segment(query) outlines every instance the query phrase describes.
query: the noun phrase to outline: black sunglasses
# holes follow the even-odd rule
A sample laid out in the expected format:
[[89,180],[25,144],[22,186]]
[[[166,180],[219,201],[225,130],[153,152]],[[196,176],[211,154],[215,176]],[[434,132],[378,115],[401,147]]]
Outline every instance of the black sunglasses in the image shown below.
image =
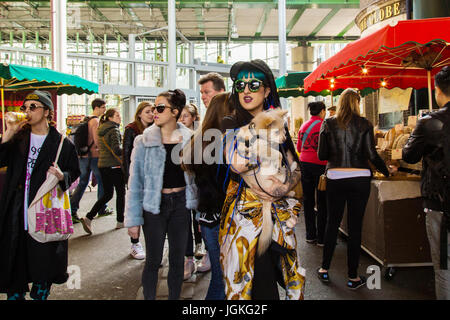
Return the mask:
[[167,106],[164,104],[160,104],[152,107],[152,112],[154,112],[155,108],[158,113],[163,113],[166,107],[167,108],[172,108],[171,106]]
[[244,92],[245,88],[245,87],[247,84],[250,91],[251,92],[255,92],[259,91],[260,87],[263,86],[263,81],[256,79],[251,79],[253,80],[246,81],[240,80],[236,80],[234,84],[236,92],[240,93]]
[[[45,106],[39,106],[33,103],[29,106],[30,111],[34,111],[37,108],[45,108]],[[28,108],[24,105],[23,104],[20,108],[20,112],[21,111],[25,112],[27,109]]]

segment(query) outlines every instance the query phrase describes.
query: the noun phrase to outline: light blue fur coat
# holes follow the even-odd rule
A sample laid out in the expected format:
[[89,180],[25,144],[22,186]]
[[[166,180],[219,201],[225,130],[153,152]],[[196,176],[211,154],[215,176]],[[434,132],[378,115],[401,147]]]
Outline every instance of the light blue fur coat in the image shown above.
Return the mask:
[[[163,177],[166,157],[166,153],[163,143],[162,145],[161,129],[154,124],[143,131],[143,134],[136,137],[131,157],[130,174],[126,196],[125,219],[124,223],[126,227],[139,226],[144,224],[143,214],[143,210],[155,214],[160,214],[161,192],[163,185]],[[195,209],[198,203],[197,194],[197,188],[194,182],[194,176],[184,172],[186,184],[186,209]],[[191,140],[192,131],[180,123],[177,123],[177,129],[182,136],[182,148]],[[176,146],[173,150],[180,150]]]

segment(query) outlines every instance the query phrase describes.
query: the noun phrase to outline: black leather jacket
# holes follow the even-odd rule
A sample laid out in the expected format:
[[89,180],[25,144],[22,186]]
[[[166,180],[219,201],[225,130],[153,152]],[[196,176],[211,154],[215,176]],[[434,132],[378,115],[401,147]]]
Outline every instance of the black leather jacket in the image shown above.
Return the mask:
[[348,126],[345,130],[339,127],[336,117],[332,117],[325,120],[321,126],[319,138],[318,156],[319,160],[328,160],[327,169],[334,168],[359,168],[370,169],[368,160],[382,173],[386,176],[390,176],[388,170],[385,164],[376,151],[375,146],[373,127],[369,121],[362,117],[354,115]]
[[448,128],[446,135],[444,132],[445,125],[450,127],[450,101],[443,108],[438,111],[419,120],[407,143],[403,148],[402,157],[405,162],[412,163],[416,163],[423,157],[422,183],[421,188],[425,207],[434,210],[443,211],[443,205],[444,201],[448,201],[450,192],[449,187],[449,168],[450,164],[446,163],[444,152],[450,152],[450,141],[448,135]]

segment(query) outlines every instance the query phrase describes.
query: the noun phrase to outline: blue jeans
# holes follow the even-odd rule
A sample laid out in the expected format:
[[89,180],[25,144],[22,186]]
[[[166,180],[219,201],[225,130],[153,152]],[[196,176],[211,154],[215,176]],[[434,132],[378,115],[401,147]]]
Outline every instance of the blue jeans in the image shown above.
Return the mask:
[[91,171],[92,171],[97,181],[98,186],[97,195],[97,199],[100,199],[104,193],[102,181],[100,172],[98,168],[98,158],[79,158],[79,165],[81,173],[80,176],[80,181],[72,195],[70,200],[72,215],[76,214],[79,208],[79,204],[82,197],[89,182],[90,175]]
[[211,263],[211,279],[207,294],[205,300],[225,300],[225,288],[223,280],[223,275],[219,260],[220,258],[220,247],[218,239],[219,233],[219,224],[215,225],[217,226],[210,227],[201,224],[201,232],[204,242],[208,249],[209,258]]

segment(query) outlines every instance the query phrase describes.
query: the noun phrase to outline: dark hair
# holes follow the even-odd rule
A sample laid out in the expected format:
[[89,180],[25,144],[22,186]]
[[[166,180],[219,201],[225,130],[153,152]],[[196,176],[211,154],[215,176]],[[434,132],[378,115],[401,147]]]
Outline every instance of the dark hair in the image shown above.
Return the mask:
[[163,92],[158,95],[158,97],[162,96],[166,98],[171,106],[173,107],[171,108],[178,110],[178,113],[176,117],[177,121],[181,115],[182,111],[184,108],[186,104],[186,97],[183,91],[179,89],[174,89],[176,90],[170,90]]
[[202,85],[209,81],[211,81],[213,84],[214,90],[217,91],[225,90],[225,85],[223,77],[218,74],[219,73],[211,72],[201,77],[198,82],[199,85]]
[[312,102],[308,103],[308,107],[312,116],[315,116],[319,114],[322,110],[326,109],[326,108],[325,104],[321,101],[317,101],[319,102]]
[[446,96],[450,97],[450,66],[446,66],[442,68],[440,72],[438,72],[435,76],[435,84],[444,94]]
[[115,108],[110,108],[101,116],[100,120],[100,124],[102,124],[108,121],[110,121],[109,118],[114,117],[112,116],[116,115],[114,114],[120,112]]
[[101,106],[106,104],[106,101],[100,98],[97,98],[93,100],[91,104],[93,110],[95,110],[95,108],[100,107],[101,107]]

